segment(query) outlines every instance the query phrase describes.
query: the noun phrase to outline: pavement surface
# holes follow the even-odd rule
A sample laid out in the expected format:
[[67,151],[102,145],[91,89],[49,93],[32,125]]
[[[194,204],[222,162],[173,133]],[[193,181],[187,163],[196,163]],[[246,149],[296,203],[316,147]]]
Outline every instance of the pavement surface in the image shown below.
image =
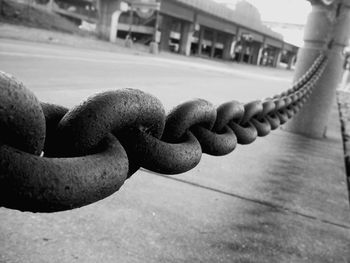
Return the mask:
[[[217,262],[350,262],[350,215],[344,167],[344,159],[338,115],[335,106],[330,119],[327,139],[315,140],[280,130],[275,131],[247,146],[238,146],[234,152],[224,157],[203,156],[199,165],[183,175],[165,176],[141,170],[125,183],[121,190],[109,197],[91,205],[70,211],[48,214],[36,214],[0,208],[0,262]],[[221,63],[197,58],[191,59],[180,57],[156,56],[95,50],[1,39],[0,44],[0,69],[16,76],[42,100],[72,107],[94,93],[105,90],[125,88],[137,88],[157,96],[168,110],[186,100],[199,97],[218,104],[234,99],[244,102],[271,96],[289,87],[293,72],[289,71]]]

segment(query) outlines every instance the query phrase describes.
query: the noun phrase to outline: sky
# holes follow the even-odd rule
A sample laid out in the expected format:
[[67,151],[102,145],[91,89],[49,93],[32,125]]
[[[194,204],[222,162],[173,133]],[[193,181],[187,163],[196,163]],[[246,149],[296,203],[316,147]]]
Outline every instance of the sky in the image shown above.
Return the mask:
[[[305,24],[307,16],[311,10],[311,4],[306,0],[245,0],[255,6],[259,11],[261,15],[263,21],[269,21],[280,22],[301,24]],[[234,4],[240,0],[215,0],[216,2],[220,2],[222,3],[236,5]]]
[[[262,21],[275,22],[295,24],[302,25],[306,24],[308,14],[311,12],[311,5],[309,1],[305,0],[244,0],[255,6],[258,10],[261,16]],[[285,41],[293,44],[299,46],[299,47],[303,45],[303,29],[298,28],[288,28],[274,27],[273,30],[283,35]],[[234,9],[236,3],[241,0],[215,0],[216,2],[223,3]]]

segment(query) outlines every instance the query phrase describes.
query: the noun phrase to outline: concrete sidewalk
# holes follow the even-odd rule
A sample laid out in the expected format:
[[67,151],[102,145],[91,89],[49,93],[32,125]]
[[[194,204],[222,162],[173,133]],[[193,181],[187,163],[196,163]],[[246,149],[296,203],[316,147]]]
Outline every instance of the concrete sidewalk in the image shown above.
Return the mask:
[[190,172],[176,176],[157,175],[143,170],[136,173],[116,194],[92,205],[71,211],[49,214],[24,213],[4,208],[0,208],[0,262],[149,262],[338,262],[350,262],[350,230],[349,207],[345,179],[343,152],[337,113],[335,106],[326,140],[314,140],[279,130],[247,146],[240,146],[230,155],[223,157],[204,156],[200,164]]

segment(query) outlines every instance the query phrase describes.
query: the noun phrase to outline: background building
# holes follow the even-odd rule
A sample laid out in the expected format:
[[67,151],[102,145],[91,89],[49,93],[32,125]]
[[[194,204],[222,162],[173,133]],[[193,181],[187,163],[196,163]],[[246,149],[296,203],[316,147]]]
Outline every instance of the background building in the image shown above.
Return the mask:
[[277,67],[282,61],[290,68],[295,61],[298,45],[286,42],[281,34],[274,31],[263,23],[257,8],[245,1],[239,1],[236,5],[234,10],[212,0],[81,0],[77,1],[69,0],[38,0],[47,2],[47,6],[56,12],[80,23],[90,24],[96,27],[97,34],[104,39],[113,41],[117,38],[126,39],[146,45],[156,45],[160,51],[170,51],[188,56],[193,55],[234,61],[251,64]]

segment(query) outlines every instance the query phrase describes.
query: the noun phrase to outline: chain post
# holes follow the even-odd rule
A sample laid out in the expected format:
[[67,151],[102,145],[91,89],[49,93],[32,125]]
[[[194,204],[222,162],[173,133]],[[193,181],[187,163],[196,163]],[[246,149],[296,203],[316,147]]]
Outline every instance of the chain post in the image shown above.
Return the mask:
[[286,125],[284,129],[288,131],[306,135],[313,138],[321,138],[326,136],[328,120],[329,114],[334,103],[335,91],[339,83],[341,77],[343,60],[343,48],[347,45],[350,29],[350,0],[336,1],[328,2],[317,0],[311,0],[312,10],[308,18],[304,36],[304,45],[299,52],[296,70],[294,78],[297,79],[306,71],[319,52],[325,51],[329,59],[326,69],[316,84],[316,87],[309,101],[295,118]]

